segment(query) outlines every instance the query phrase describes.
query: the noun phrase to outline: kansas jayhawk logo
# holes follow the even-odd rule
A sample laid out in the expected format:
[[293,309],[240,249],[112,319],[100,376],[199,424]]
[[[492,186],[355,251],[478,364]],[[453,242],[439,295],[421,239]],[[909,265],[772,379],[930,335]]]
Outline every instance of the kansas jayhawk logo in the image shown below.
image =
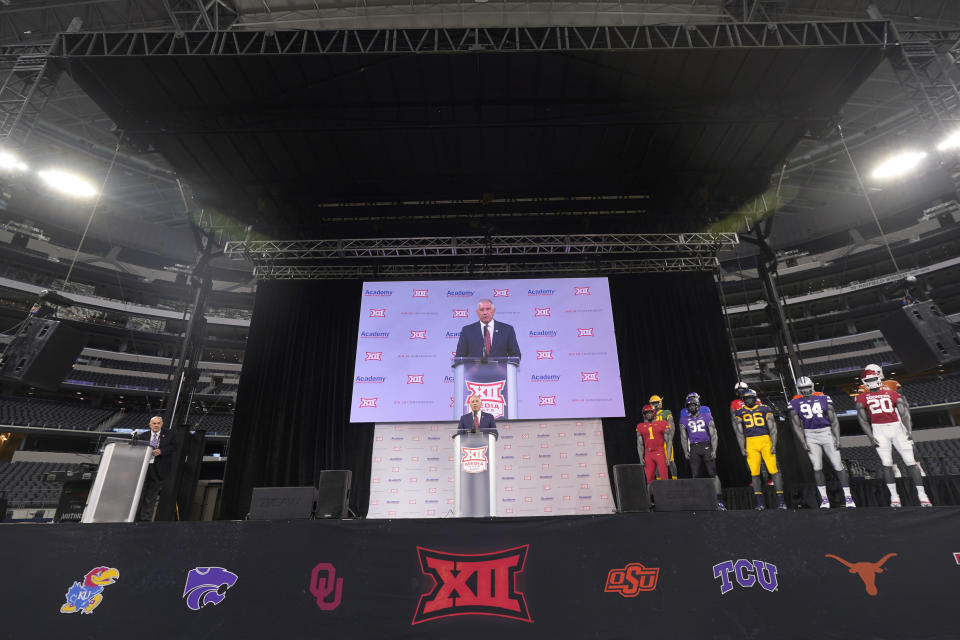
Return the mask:
[[90,614],[101,603],[103,598],[102,593],[105,587],[114,583],[119,577],[119,571],[114,568],[102,566],[93,569],[85,575],[83,582],[75,581],[66,594],[66,601],[60,608],[60,613],[74,613],[78,611],[82,614]]

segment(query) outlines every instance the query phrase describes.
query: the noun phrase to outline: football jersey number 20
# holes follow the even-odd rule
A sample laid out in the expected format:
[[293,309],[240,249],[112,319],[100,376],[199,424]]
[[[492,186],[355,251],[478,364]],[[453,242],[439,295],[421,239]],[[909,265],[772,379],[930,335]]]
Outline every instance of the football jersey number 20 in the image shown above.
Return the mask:
[[873,414],[891,413],[895,410],[892,401],[889,396],[885,395],[879,396],[871,396],[867,398],[867,402],[869,410]]

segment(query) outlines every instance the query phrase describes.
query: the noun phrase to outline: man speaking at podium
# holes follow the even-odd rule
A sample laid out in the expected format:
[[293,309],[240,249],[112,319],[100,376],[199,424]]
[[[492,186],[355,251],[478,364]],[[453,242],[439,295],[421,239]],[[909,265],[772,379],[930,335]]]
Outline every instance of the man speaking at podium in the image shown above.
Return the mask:
[[481,411],[481,401],[480,397],[476,395],[472,395],[468,401],[471,411],[461,416],[458,426],[458,431],[487,431],[496,430],[494,415]]
[[509,356],[522,357],[514,329],[511,325],[501,322],[494,322],[495,307],[490,299],[485,298],[478,301],[477,314],[480,321],[464,326],[461,330],[455,356],[460,357],[490,357]]

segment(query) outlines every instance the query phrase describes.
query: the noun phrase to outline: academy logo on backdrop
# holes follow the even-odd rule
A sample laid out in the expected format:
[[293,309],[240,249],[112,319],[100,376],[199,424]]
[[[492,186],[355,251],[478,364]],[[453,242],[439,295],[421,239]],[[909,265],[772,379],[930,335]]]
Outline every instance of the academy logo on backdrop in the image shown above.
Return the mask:
[[105,587],[114,584],[119,577],[118,569],[104,566],[90,570],[84,577],[83,581],[75,581],[65,594],[65,601],[59,612],[67,614],[79,612],[81,614],[91,614],[101,604]]
[[635,597],[641,592],[654,591],[657,586],[659,574],[659,568],[647,567],[640,563],[629,563],[623,568],[617,568],[609,570],[604,590],[607,593],[619,593],[623,598]]
[[749,588],[758,585],[764,590],[772,593],[778,589],[777,567],[770,563],[758,560],[739,559],[726,561],[713,566],[713,578],[722,580],[720,591],[723,596],[734,589],[734,580],[741,588]]
[[311,573],[309,588],[310,592],[314,597],[318,608],[324,611],[331,611],[336,609],[341,603],[342,594],[343,578],[337,578],[335,566],[330,563],[322,562],[314,567]]
[[422,574],[434,580],[430,590],[422,594],[412,621],[413,625],[448,616],[469,615],[481,615],[496,616],[533,623],[523,593],[517,588],[516,580],[523,573],[529,545],[523,546],[485,554],[458,554],[417,547]]
[[187,606],[190,610],[197,611],[209,604],[218,605],[226,598],[226,592],[235,585],[238,579],[237,575],[221,567],[197,567],[188,572],[182,596],[186,601]]
[[863,582],[866,593],[871,596],[875,596],[879,593],[876,584],[876,579],[877,575],[886,571],[883,566],[888,560],[899,555],[896,553],[888,553],[879,560],[875,562],[857,562],[853,563],[833,554],[826,554],[825,557],[833,559],[845,566],[851,574],[856,574]]
[[477,395],[481,400],[481,409],[491,414],[496,418],[502,417],[504,413],[505,401],[502,393],[506,380],[502,380],[492,383],[484,383],[469,381],[465,381],[465,384],[470,391],[472,395]]

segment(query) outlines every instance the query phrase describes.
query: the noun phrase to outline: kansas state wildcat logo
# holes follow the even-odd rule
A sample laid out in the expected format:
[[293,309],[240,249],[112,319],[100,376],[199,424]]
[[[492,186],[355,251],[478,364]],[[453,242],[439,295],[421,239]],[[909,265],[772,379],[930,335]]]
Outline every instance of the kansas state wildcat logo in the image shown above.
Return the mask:
[[239,579],[237,575],[221,567],[198,567],[193,569],[188,573],[184,589],[183,596],[189,609],[196,611],[209,604],[217,605],[225,599],[227,590],[233,587]]

